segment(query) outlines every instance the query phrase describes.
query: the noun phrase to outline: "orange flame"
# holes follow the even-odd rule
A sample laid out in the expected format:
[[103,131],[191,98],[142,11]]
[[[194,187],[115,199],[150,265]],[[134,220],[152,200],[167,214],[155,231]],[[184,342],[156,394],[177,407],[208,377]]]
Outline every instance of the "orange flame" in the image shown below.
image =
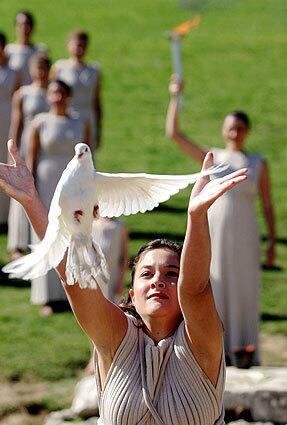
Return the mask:
[[175,33],[180,36],[184,36],[194,28],[198,26],[201,20],[201,16],[197,15],[199,16],[196,16],[191,20],[184,22],[179,25],[172,30],[172,33]]

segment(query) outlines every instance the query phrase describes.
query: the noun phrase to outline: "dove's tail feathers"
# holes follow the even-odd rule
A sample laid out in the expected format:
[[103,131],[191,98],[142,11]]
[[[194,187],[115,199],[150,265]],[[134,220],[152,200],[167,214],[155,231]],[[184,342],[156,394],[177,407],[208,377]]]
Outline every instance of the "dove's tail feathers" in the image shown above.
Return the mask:
[[68,251],[66,269],[67,284],[72,285],[77,282],[81,288],[97,288],[98,285],[105,294],[105,288],[109,280],[109,273],[105,257],[99,245],[90,238],[84,237],[81,238],[72,236],[71,239]]
[[45,275],[49,270],[58,265],[64,256],[66,250],[69,243],[69,236],[65,227],[61,220],[60,220],[55,223],[49,223],[46,233],[42,241],[37,244],[31,246],[32,251],[31,253],[16,260],[4,266],[2,270],[6,273],[9,273],[9,278],[21,278],[27,280],[33,279]]

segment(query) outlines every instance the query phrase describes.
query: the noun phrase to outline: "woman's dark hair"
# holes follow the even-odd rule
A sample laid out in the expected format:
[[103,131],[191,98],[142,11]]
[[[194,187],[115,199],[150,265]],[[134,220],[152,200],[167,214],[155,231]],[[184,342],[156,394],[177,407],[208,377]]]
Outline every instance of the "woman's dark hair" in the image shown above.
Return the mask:
[[7,41],[6,36],[3,32],[0,32],[0,44],[2,48],[4,48],[6,44]]
[[241,111],[234,111],[230,113],[229,112],[227,116],[231,116],[243,122],[248,129],[251,129],[251,121],[247,114],[245,112]]
[[[180,260],[182,249],[182,244],[168,240],[164,239],[156,239],[143,245],[139,250],[137,254],[134,258],[130,263],[131,268],[132,286],[133,286],[135,272],[137,265],[141,258],[146,252],[151,251],[157,249],[166,249],[171,251],[177,254],[179,260]],[[123,301],[119,306],[122,310],[132,315],[139,320],[141,320],[140,316],[137,312],[131,300],[130,296],[128,296],[127,300]]]
[[51,80],[49,83],[49,87],[52,84],[56,84],[63,88],[69,98],[70,97],[72,96],[72,88],[67,84],[63,81],[59,79],[54,79],[56,80]]
[[25,16],[28,21],[29,24],[32,30],[34,27],[35,21],[33,16],[32,13],[31,13],[27,11],[19,11],[21,12],[17,12],[15,19],[15,23],[17,23],[17,18],[20,14],[21,15]]
[[68,37],[68,40],[75,39],[77,39],[83,41],[87,44],[88,44],[89,38],[88,33],[81,30],[75,30],[71,32]]

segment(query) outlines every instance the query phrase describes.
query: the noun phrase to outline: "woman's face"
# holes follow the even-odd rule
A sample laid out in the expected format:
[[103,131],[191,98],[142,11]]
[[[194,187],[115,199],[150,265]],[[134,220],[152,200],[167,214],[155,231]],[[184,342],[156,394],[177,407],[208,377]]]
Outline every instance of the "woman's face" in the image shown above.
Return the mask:
[[139,315],[144,319],[148,317],[162,318],[167,317],[173,317],[176,323],[181,315],[181,312],[178,299],[177,284],[179,273],[179,259],[176,253],[166,248],[160,248],[143,253],[136,267],[134,278],[133,289],[130,290],[130,296],[135,307]]
[[245,142],[250,130],[243,121],[229,114],[225,119],[223,124],[222,133],[224,138],[227,145],[230,144],[234,147],[239,150],[243,150]]
[[69,54],[73,57],[81,58],[85,55],[87,47],[87,42],[81,38],[75,37],[74,37],[70,39],[68,43],[68,48]]
[[55,82],[53,82],[49,84],[47,91],[47,98],[48,102],[52,105],[56,105],[56,104],[60,105],[67,106],[69,101],[69,97],[65,89],[59,84]]
[[23,37],[25,37],[29,36],[32,32],[32,28],[28,18],[23,14],[21,13],[16,16],[16,30],[17,34]]
[[43,63],[32,63],[30,67],[30,74],[33,81],[36,81],[47,82],[49,77],[49,67]]

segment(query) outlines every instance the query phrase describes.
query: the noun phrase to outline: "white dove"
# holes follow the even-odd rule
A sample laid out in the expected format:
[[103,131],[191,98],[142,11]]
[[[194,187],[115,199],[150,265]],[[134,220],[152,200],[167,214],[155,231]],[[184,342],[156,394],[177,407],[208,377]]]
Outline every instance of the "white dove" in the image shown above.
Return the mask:
[[[104,256],[98,244],[92,238],[92,222],[98,215],[104,217],[117,217],[121,215],[128,215],[151,210],[190,184],[195,182],[202,173],[183,175],[156,175],[140,173],[129,174],[125,173],[114,174],[95,172],[90,148],[85,143],[80,143],[75,146],[75,155],[64,171],[58,183],[50,206],[47,229],[44,238],[40,243],[33,245],[31,253],[6,265],[2,270],[12,277],[27,279],[32,279],[43,275],[59,264],[68,248],[66,268],[67,283],[72,286],[76,281],[81,288],[89,287],[96,288],[97,284],[102,288],[108,281],[109,276]],[[204,175],[214,174],[223,170],[222,165],[205,170]]]

